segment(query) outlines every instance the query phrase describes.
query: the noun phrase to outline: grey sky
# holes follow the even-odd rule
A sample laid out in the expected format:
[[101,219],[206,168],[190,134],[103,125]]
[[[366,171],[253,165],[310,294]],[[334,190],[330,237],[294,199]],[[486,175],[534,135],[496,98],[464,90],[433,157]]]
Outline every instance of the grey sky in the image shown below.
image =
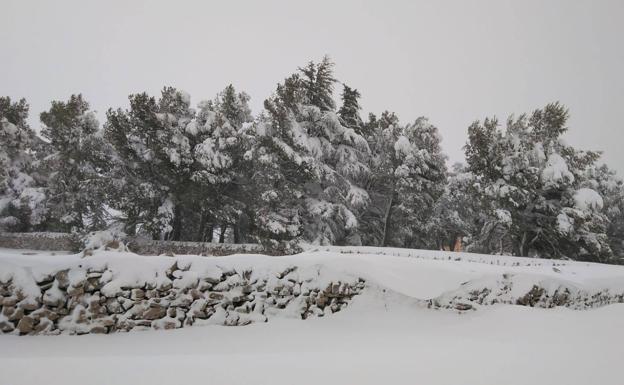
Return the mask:
[[376,1],[98,1],[54,1],[0,0],[0,94],[27,98],[31,105],[32,125],[38,129],[37,115],[54,99],[65,99],[72,93],[83,93],[102,119],[107,107],[127,106],[127,95],[144,90],[156,95],[163,85],[172,85],[190,92],[194,102],[211,97],[230,83],[251,94],[255,112],[284,77],[309,60],[318,60],[327,53],[335,60],[337,78],[362,91],[364,112],[396,111],[404,123],[424,114],[441,129],[444,147],[453,162],[462,160],[467,127],[473,120],[497,114],[503,121],[508,114],[530,111],[556,99],[571,108],[568,142],[586,149],[604,149],[605,161],[624,175],[624,128],[621,122],[624,104],[624,1]]

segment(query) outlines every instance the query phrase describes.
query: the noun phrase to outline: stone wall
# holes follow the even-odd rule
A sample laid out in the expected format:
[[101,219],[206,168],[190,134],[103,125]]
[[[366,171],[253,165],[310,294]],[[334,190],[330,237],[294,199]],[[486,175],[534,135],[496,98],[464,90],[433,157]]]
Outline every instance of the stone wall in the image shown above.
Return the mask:
[[0,235],[0,247],[3,248],[39,250],[64,251],[79,251],[81,244],[80,239],[76,235],[65,233],[10,233],[2,232]]
[[32,276],[32,282],[22,273],[0,274],[0,330],[4,333],[23,335],[67,333],[71,334],[108,333],[141,329],[174,329],[192,325],[213,324],[230,326],[245,325],[254,322],[265,322],[273,316],[281,315],[305,319],[312,316],[324,316],[341,310],[364,288],[364,280],[358,279],[317,284],[310,279],[297,274],[297,266],[275,271],[253,278],[252,270],[217,269],[203,274],[178,265],[176,260],[161,277],[149,282],[119,283],[112,278],[118,273],[105,267],[81,266]]
[[[220,256],[236,254],[246,254],[250,253],[274,255],[285,255],[284,251],[276,249],[270,250],[258,244],[225,244],[198,242],[164,241],[135,237],[128,237],[123,241],[133,253],[144,255],[189,255]],[[83,242],[77,234],[43,232],[39,233],[13,233],[1,232],[0,237],[0,248],[60,251],[80,251],[83,247]]]
[[151,240],[143,238],[127,238],[126,243],[129,250],[137,254],[144,255],[192,255],[219,256],[248,253],[255,253],[281,255],[277,252],[267,252],[260,244],[225,244],[198,242],[167,241]]
[[450,309],[462,311],[475,310],[481,306],[487,306],[499,304],[503,304],[545,308],[552,308],[561,306],[576,310],[584,310],[616,303],[624,303],[624,292],[613,291],[607,288],[590,290],[581,288],[567,281],[558,281],[554,279],[544,280],[537,279],[532,283],[524,278],[517,281],[512,274],[506,273],[496,279],[488,278],[481,280],[469,281],[464,283],[456,290],[448,292],[428,301],[428,307]]

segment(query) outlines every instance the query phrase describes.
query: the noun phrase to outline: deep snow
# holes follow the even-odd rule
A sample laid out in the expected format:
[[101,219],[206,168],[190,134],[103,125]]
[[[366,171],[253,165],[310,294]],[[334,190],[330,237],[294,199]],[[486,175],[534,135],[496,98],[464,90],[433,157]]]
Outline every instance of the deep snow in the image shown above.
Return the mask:
[[[466,282],[513,274],[521,281],[564,282],[586,290],[609,289],[621,293],[624,289],[624,267],[574,262],[402,249],[311,247],[303,254],[285,257],[239,256],[208,258],[185,256],[178,258],[202,264],[218,264],[231,266],[320,265],[337,274],[356,275],[366,279],[368,288],[343,311],[323,318],[305,320],[276,318],[269,322],[241,327],[200,326],[170,331],[150,331],[84,336],[0,336],[0,384],[14,385],[27,384],[170,384],[203,383],[236,384],[500,384],[621,384],[624,379],[620,370],[624,349],[624,304],[616,304],[585,311],[577,311],[564,308],[540,309],[507,305],[486,306],[460,314],[455,311],[426,309],[418,300],[436,297],[456,289]],[[0,270],[25,268],[30,271],[77,263],[123,263],[128,270],[171,261],[169,257],[141,257],[128,254],[98,253],[83,260],[75,255],[22,255],[23,251],[0,249]]]

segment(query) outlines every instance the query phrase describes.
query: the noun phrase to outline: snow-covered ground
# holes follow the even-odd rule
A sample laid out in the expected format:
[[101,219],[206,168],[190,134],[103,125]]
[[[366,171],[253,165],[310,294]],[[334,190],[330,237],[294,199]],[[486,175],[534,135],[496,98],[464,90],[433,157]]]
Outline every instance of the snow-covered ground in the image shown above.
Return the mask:
[[[232,384],[538,384],[623,384],[624,378],[620,370],[624,353],[624,304],[615,304],[582,311],[559,307],[543,309],[512,305],[477,306],[475,311],[433,310],[424,305],[428,299],[443,297],[477,281],[487,285],[507,276],[514,283],[510,296],[521,294],[534,284],[564,286],[588,293],[608,291],[613,294],[624,292],[624,267],[574,262],[402,249],[312,247],[302,254],[284,257],[242,256],[207,258],[184,256],[178,258],[198,265],[215,264],[234,268],[252,266],[260,270],[280,266],[321,266],[333,276],[355,276],[365,278],[367,286],[343,311],[320,318],[300,319],[276,317],[267,322],[240,327],[196,326],[167,331],[146,331],[100,335],[21,336],[0,335],[0,384],[14,385],[25,384],[184,384],[199,383]],[[0,250],[0,270],[25,269],[32,272],[60,265],[110,263],[133,270],[172,261],[169,257],[141,257],[128,254],[98,253],[83,260],[74,255],[24,254],[16,250]]]

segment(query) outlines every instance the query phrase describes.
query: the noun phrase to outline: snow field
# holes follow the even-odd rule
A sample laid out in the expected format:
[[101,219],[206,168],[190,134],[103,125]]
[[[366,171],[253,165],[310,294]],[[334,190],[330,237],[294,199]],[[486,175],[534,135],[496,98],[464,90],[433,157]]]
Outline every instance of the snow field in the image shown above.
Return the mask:
[[[402,249],[321,247],[310,247],[302,254],[283,257],[244,255],[214,258],[187,256],[174,257],[179,264],[190,264],[189,272],[213,268],[252,269],[260,275],[295,265],[302,271],[322,271],[319,282],[363,278],[367,287],[340,312],[304,321],[275,313],[267,323],[256,323],[243,327],[202,326],[172,330],[76,336],[0,336],[0,384],[18,385],[39,383],[71,385],[88,383],[159,384],[202,382],[236,384],[380,384],[458,384],[620,384],[621,358],[624,354],[623,304],[602,306],[584,312],[562,307],[543,309],[500,303],[491,307],[475,303],[470,311],[428,309],[428,300],[451,298],[465,286],[493,285],[507,275],[513,284],[509,300],[516,299],[537,283],[546,288],[563,285],[586,293],[607,292],[615,294],[624,292],[624,267],[566,261]],[[0,254],[0,275],[22,271],[26,277],[67,266],[100,266],[104,264],[113,271],[124,272],[110,280],[117,283],[141,280],[172,262],[172,257],[143,257],[125,253],[100,252],[83,259],[76,255],[21,255],[22,251],[2,250]]]

